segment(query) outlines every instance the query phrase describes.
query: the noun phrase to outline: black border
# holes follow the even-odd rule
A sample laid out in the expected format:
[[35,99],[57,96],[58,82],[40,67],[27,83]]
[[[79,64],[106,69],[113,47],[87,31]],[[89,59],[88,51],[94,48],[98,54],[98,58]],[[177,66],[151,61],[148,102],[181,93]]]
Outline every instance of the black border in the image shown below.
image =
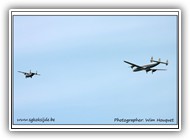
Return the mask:
[[[11,20],[11,62],[11,123],[11,129],[46,129],[44,130],[53,129],[66,129],[73,130],[71,129],[77,130],[84,129],[82,130],[95,129],[95,130],[102,129],[122,129],[120,130],[127,129],[145,129],[143,130],[150,129],[179,129],[180,122],[179,121],[179,112],[179,95],[180,91],[179,86],[179,48],[180,44],[179,39],[179,21],[180,23],[179,18],[180,15],[179,10],[173,11],[111,11],[104,9],[107,11],[58,11],[50,11],[46,10],[40,11],[17,11],[11,11]],[[176,12],[179,14],[177,15],[135,15],[93,15],[14,15],[17,16],[177,16],[177,37],[176,35],[177,39],[177,61],[176,61],[178,65],[177,70],[177,87],[178,96],[177,101],[178,106],[176,107],[178,112],[178,113],[176,116],[176,124],[127,124],[128,126],[135,125],[163,125],[178,125],[178,127],[176,128],[42,128],[13,128],[13,125],[33,125],[31,126],[39,125],[43,126],[60,125],[127,125],[125,124],[14,124],[14,112],[13,108],[14,102],[14,93],[13,95],[14,87],[14,76],[13,78],[14,72],[14,60],[13,62],[14,54],[14,46],[13,48],[14,40],[14,16],[12,13],[14,12],[58,12],[56,13],[63,12],[82,12],[80,13],[87,12],[129,12],[160,12],[158,13],[165,12]]]

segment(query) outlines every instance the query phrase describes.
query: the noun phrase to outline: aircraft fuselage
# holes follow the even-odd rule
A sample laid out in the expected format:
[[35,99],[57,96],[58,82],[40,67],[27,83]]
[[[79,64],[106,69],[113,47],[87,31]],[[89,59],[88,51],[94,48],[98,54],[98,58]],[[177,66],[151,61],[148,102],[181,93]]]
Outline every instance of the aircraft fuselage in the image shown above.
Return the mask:
[[144,70],[148,71],[152,70],[150,69],[158,65],[159,65],[160,62],[156,62],[156,63],[145,65],[141,66],[143,67],[138,67],[133,70],[133,72],[136,72]]
[[28,77],[32,78],[33,75],[34,77],[35,73],[27,73],[25,76],[25,78],[30,78]]

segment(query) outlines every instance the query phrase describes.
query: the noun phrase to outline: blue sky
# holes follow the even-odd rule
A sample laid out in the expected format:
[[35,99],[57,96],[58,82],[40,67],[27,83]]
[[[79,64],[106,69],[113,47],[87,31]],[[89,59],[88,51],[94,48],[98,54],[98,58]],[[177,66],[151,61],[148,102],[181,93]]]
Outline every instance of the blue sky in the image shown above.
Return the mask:
[[[177,25],[177,16],[14,16],[14,124],[31,123],[29,122],[18,122],[17,119],[40,118],[44,117],[51,118],[55,118],[55,124],[122,124],[112,121],[116,118],[121,118],[132,119],[136,118],[143,119],[147,118],[158,119],[175,119],[171,124],[176,124],[177,120],[177,49]],[[160,58],[165,62],[168,58],[169,64],[167,67],[164,65],[158,65],[157,68],[167,68],[167,71],[158,71],[153,74],[150,71],[147,75],[145,71],[133,73],[129,65],[123,62],[125,60],[141,65],[149,63],[152,56],[157,60]],[[31,71],[40,73],[42,75],[26,79],[18,71]]]

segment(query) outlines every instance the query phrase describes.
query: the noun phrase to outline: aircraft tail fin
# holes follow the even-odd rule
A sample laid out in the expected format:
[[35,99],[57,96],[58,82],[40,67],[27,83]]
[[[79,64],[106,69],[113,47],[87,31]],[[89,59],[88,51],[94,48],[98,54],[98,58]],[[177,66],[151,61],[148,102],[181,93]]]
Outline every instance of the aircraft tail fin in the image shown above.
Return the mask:
[[153,57],[151,57],[150,61],[152,64],[153,60],[154,62]]
[[35,75],[41,75],[36,72],[38,71],[36,71]]
[[160,58],[159,57],[158,61],[154,60],[152,56],[150,62],[155,62],[164,64],[168,65],[168,59],[166,62],[162,62]]

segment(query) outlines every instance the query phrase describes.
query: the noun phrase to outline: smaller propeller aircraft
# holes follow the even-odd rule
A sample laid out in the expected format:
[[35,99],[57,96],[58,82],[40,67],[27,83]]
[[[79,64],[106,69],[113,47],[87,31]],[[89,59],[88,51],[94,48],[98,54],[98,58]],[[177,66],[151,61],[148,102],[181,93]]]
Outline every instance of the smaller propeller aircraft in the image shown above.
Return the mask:
[[165,64],[167,67],[168,63],[168,60],[165,61],[167,62],[161,62],[161,59],[160,59],[157,61],[153,59],[153,58],[152,56],[150,60],[151,64],[149,64],[141,66],[127,61],[125,61],[123,62],[130,64],[128,65],[132,65],[130,66],[133,70],[133,72],[136,72],[145,70],[146,72],[146,73],[150,71],[152,71],[152,73],[159,70],[167,70],[165,69],[158,69],[152,68],[160,64]]
[[25,76],[25,78],[29,78],[30,77],[31,78],[35,75],[41,75],[37,73],[37,70],[35,74],[33,71],[32,73],[30,69],[30,72],[26,72],[18,71],[19,73],[23,73]]

